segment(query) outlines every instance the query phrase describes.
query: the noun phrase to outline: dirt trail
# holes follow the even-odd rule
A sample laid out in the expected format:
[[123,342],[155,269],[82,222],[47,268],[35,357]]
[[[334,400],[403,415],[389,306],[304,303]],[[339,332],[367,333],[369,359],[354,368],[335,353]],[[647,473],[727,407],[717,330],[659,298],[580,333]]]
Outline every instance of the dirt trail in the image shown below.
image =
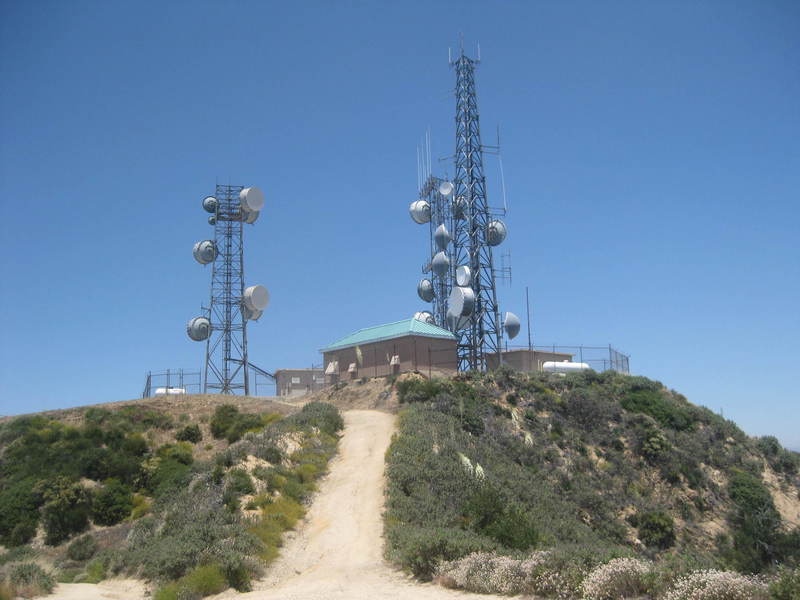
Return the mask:
[[352,410],[344,412],[345,428],[338,452],[303,523],[287,540],[280,557],[262,580],[255,584],[254,591],[246,594],[222,593],[216,599],[265,600],[293,600],[346,599],[350,600],[405,599],[435,600],[449,598],[487,598],[483,596],[452,591],[430,584],[419,584],[388,566],[383,559],[383,527],[382,518],[384,483],[384,457],[395,428],[395,415],[371,410]]
[[[288,534],[280,556],[262,579],[254,584],[254,591],[244,594],[229,590],[208,600],[396,600],[487,599],[486,595],[477,595],[450,590],[431,584],[420,584],[386,564],[383,559],[383,522],[385,454],[396,426],[394,415],[373,410],[350,410],[343,413],[345,427],[336,457],[331,461],[329,473],[323,480],[306,517],[295,532]],[[87,600],[143,598],[142,589],[114,589],[113,582],[105,582],[100,586],[60,585],[55,597]]]

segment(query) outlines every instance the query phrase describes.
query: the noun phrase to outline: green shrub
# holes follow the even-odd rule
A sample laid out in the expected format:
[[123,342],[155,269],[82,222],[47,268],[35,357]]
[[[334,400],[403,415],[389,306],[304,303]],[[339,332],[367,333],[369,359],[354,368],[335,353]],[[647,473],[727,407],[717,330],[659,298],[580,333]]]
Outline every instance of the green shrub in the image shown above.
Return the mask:
[[675,400],[667,399],[662,392],[651,390],[637,390],[631,392],[621,400],[621,406],[630,412],[646,414],[654,418],[657,422],[666,427],[679,431],[685,431],[691,429],[694,424],[690,412],[685,408],[677,404]]
[[181,429],[176,434],[176,440],[194,443],[200,442],[203,438],[201,429],[196,423],[191,425],[188,425]]
[[129,488],[116,479],[110,479],[105,482],[103,487],[94,493],[91,512],[94,523],[101,525],[115,525],[129,516],[133,507],[133,494]]
[[435,528],[404,526],[392,526],[387,529],[387,537],[392,548],[391,557],[420,579],[428,580],[432,577],[439,562],[445,560],[454,560],[468,555],[474,552],[488,552],[498,549],[498,544],[492,540],[469,531],[451,528]]
[[430,401],[443,390],[443,385],[437,380],[432,380],[421,378],[407,378],[397,382],[396,387],[398,394],[399,403],[408,403]]
[[637,521],[637,526],[639,538],[646,546],[654,548],[665,549],[672,547],[674,545],[676,537],[673,518],[667,513],[660,511],[655,511],[639,515]]
[[211,432],[214,438],[219,439],[225,438],[239,415],[239,411],[234,405],[224,404],[216,408],[210,422],[210,426]]
[[17,594],[21,596],[30,597],[49,594],[52,592],[55,586],[55,579],[41,568],[37,563],[21,563],[12,567],[9,573],[8,578],[11,585],[17,588]]
[[157,451],[157,456],[165,460],[172,460],[187,465],[191,465],[193,462],[193,450],[191,444],[187,442],[178,442],[175,444],[166,444],[160,447]]
[[228,489],[239,496],[247,494],[252,494],[256,491],[251,478],[245,469],[238,468],[230,471],[227,476],[228,478]]
[[96,553],[98,546],[97,541],[90,535],[84,535],[72,541],[69,545],[66,553],[68,558],[75,561],[85,561],[91,558]]
[[91,503],[91,496],[89,491],[78,483],[74,483],[65,478],[59,478],[43,492],[45,503],[42,509],[42,517],[45,533],[45,543],[49,545],[57,545],[69,538],[73,534],[82,532],[88,528]]
[[219,566],[215,565],[205,565],[196,568],[179,580],[179,586],[196,595],[202,597],[217,594],[227,589],[228,585],[226,577]]
[[800,596],[800,568],[794,568],[792,569],[783,567],[779,570],[776,579],[769,585],[769,594],[770,600],[797,600]]
[[96,584],[106,579],[108,562],[107,557],[100,556],[93,559],[87,564],[85,574],[82,580],[83,583],[87,583]]
[[318,402],[312,402],[305,405],[300,412],[290,416],[286,419],[289,423],[300,427],[313,426],[317,427],[323,432],[329,435],[334,435],[344,427],[344,423],[340,413],[337,408],[330,404]]
[[770,493],[760,478],[747,471],[737,469],[733,471],[729,482],[728,491],[735,507],[729,518],[733,527],[733,548],[728,554],[728,559],[732,566],[744,572],[758,572],[775,557],[780,528],[781,520]]
[[139,519],[149,512],[151,506],[147,498],[140,494],[134,494],[132,500],[132,509],[130,517],[133,520]]

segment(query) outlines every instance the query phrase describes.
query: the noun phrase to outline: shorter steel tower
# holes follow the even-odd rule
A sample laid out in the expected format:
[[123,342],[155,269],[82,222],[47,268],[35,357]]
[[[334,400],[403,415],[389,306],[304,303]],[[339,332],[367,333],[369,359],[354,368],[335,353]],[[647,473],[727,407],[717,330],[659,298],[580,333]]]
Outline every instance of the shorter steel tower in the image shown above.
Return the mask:
[[247,342],[247,323],[260,317],[269,300],[267,289],[260,285],[245,288],[243,224],[255,222],[264,203],[263,195],[258,188],[217,184],[215,194],[202,200],[204,209],[212,214],[207,220],[214,228],[214,239],[197,242],[193,252],[195,259],[202,264],[212,263],[210,305],[203,309],[204,315],[191,320],[187,328],[188,336],[195,341],[206,341],[206,356],[203,383],[203,393],[234,394],[241,391],[246,395],[250,393]]

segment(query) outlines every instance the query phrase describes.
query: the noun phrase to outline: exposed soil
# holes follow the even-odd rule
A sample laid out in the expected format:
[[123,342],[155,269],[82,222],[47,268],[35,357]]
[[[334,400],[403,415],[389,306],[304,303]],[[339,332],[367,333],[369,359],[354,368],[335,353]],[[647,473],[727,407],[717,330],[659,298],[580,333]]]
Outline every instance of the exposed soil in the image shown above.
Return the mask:
[[[448,589],[432,584],[421,584],[388,565],[383,558],[383,521],[385,454],[396,427],[396,415],[375,410],[350,410],[344,412],[345,428],[337,455],[331,462],[329,474],[325,477],[305,519],[287,536],[280,556],[262,579],[254,584],[254,591],[244,594],[229,590],[211,598],[218,600],[315,600],[321,599],[374,600],[480,598],[488,597]],[[58,586],[55,597],[70,600],[97,600],[106,599],[131,600],[145,598],[144,586],[135,582],[110,580],[99,585],[71,584]]]

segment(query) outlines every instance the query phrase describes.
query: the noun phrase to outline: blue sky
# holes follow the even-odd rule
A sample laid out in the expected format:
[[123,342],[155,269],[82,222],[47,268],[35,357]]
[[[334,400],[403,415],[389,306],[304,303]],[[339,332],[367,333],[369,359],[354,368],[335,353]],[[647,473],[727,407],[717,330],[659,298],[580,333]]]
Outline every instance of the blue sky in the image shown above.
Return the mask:
[[[204,348],[185,337],[185,324],[207,300],[210,270],[192,261],[191,246],[211,234],[199,202],[219,182],[260,186],[268,197],[264,214],[246,233],[248,282],[266,284],[273,300],[261,321],[249,329],[251,359],[267,370],[319,363],[317,349],[360,327],[396,320],[423,308],[414,292],[425,253],[425,231],[410,220],[406,207],[416,196],[416,147],[429,127],[436,158],[453,154],[454,74],[447,64],[448,47],[456,47],[461,31],[469,54],[480,42],[482,55],[477,81],[484,141],[491,144],[500,125],[509,205],[507,250],[512,253],[513,283],[499,287],[502,309],[524,314],[525,285],[531,287],[535,344],[612,344],[631,354],[632,371],[654,378],[737,421],[751,434],[775,433],[789,447],[800,448],[797,340],[800,336],[800,208],[800,4],[791,1],[647,2],[79,2],[0,2],[0,180],[2,192],[0,309],[4,315],[0,351],[0,413],[7,414],[136,397],[147,370],[201,367]],[[486,157],[490,203],[501,204],[497,159]]]

